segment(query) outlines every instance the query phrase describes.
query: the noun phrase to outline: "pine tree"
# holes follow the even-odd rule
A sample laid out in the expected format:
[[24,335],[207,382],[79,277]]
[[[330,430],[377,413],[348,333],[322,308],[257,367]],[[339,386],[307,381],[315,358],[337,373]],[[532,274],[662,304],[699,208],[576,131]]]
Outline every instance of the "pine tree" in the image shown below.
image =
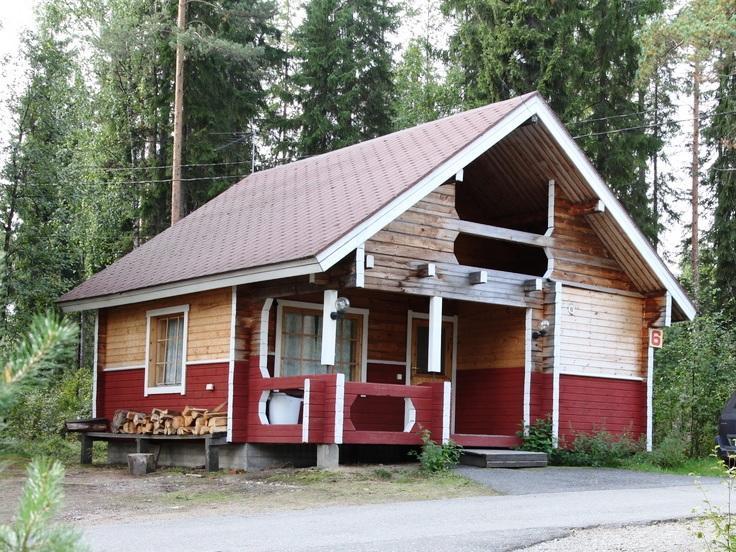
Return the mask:
[[[473,106],[506,99],[537,89],[564,122],[569,123],[580,144],[593,161],[601,174],[647,234],[654,235],[651,211],[648,207],[647,185],[640,177],[657,143],[642,129],[620,132],[609,132],[612,128],[609,117],[638,111],[636,76],[639,53],[637,35],[647,17],[662,11],[662,2],[655,0],[633,2],[601,0],[589,3],[566,0],[551,2],[544,0],[512,0],[503,3],[480,0],[445,0],[443,9],[457,19],[457,31],[452,39],[453,58],[465,74],[467,106]],[[640,118],[627,126],[643,126]]]
[[301,132],[299,147],[300,155],[314,155],[387,133],[393,128],[391,108],[394,91],[391,70],[391,47],[387,35],[398,27],[398,8],[386,0],[357,0],[353,2],[342,2],[338,0],[311,0],[306,8],[306,17],[295,34],[296,52],[301,65],[295,77],[300,89],[299,95]]

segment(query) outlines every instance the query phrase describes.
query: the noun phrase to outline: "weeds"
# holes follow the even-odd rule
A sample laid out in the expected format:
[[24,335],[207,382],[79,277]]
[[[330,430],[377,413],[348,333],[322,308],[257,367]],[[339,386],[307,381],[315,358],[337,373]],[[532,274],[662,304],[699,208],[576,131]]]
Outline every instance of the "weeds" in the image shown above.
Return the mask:
[[420,452],[412,451],[409,454],[419,460],[422,472],[433,474],[446,472],[455,467],[458,463],[462,452],[462,448],[451,440],[446,443],[439,444],[431,440],[431,433],[426,429],[421,432],[421,437],[423,444]]

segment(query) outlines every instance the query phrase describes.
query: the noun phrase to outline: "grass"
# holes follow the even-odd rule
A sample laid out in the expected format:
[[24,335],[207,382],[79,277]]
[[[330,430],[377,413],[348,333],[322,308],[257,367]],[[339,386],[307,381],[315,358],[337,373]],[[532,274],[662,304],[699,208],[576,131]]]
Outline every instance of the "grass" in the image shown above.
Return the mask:
[[645,472],[684,475],[707,476],[715,477],[723,476],[724,472],[722,461],[711,458],[687,459],[682,465],[667,468],[659,466],[647,460],[645,455],[637,455],[624,461],[621,468]]

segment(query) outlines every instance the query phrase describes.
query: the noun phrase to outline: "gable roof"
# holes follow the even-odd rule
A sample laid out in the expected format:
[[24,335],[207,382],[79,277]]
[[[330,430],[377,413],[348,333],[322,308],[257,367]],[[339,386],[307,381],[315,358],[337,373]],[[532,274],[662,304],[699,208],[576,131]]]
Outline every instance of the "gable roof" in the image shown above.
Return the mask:
[[64,310],[81,310],[141,301],[226,286],[325,271],[376,232],[530,118],[537,115],[614,218],[643,261],[652,270],[687,318],[692,318],[696,312],[686,294],[541,97],[535,92],[471,110],[327,153],[252,174],[166,230],[59,298]]

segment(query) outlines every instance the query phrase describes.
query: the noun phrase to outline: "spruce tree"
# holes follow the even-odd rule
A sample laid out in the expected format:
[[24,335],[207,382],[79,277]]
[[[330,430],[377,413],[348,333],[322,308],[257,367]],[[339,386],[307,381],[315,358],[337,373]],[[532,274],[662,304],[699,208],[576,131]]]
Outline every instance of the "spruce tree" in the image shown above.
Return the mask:
[[717,93],[717,104],[710,124],[705,133],[706,140],[716,152],[716,157],[710,171],[709,180],[713,190],[716,203],[712,231],[712,236],[716,259],[715,270],[715,277],[719,302],[730,319],[736,321],[736,115],[736,55],[732,49],[724,55],[721,62],[717,65],[720,75]]
[[[503,3],[480,0],[445,0],[443,9],[457,19],[457,30],[452,39],[453,58],[465,73],[467,102],[471,106],[502,100],[537,89],[565,123],[569,123],[580,144],[604,178],[644,230],[652,237],[654,233],[651,211],[648,207],[646,182],[642,182],[640,175],[657,144],[642,128],[613,133],[609,117],[638,111],[636,77],[639,53],[637,34],[647,18],[663,10],[660,0],[647,0],[634,2],[602,0],[586,3],[569,0],[550,2],[546,0],[512,0]],[[644,126],[642,119],[631,121],[628,127]]]
[[357,0],[349,3],[336,0],[311,0],[306,8],[306,17],[295,34],[295,51],[301,65],[295,77],[300,89],[299,94],[301,135],[298,146],[301,156],[314,155],[388,133],[392,127],[392,102],[394,91],[392,76],[392,48],[387,37],[398,26],[398,8],[386,0]]

